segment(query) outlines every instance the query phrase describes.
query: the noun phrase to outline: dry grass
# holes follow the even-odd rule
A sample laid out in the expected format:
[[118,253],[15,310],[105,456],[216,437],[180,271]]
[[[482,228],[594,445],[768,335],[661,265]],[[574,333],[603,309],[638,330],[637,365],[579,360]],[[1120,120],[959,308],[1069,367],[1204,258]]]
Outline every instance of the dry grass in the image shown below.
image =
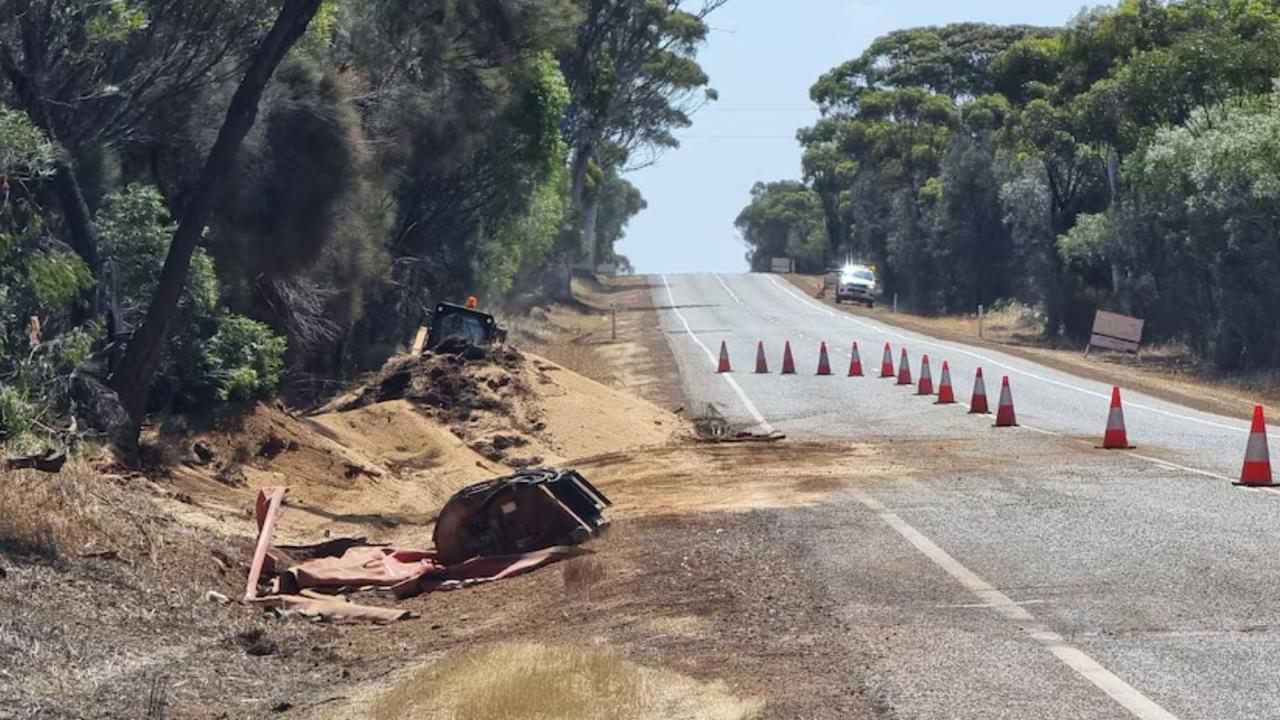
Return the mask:
[[97,538],[103,516],[102,503],[88,488],[101,481],[90,467],[79,461],[71,461],[57,476],[30,471],[0,472],[0,552],[10,556],[35,560],[56,561],[83,552],[92,538]]
[[527,643],[503,643],[476,648],[445,659],[405,681],[375,703],[371,716],[380,720],[544,720],[595,720],[599,718],[627,718],[631,720],[740,720],[757,716],[761,703],[734,698],[722,684],[705,684],[669,671],[640,666],[623,658],[617,651],[608,648],[556,647]]
[[[618,387],[623,378],[625,360],[617,357],[617,352],[627,346],[628,325],[633,324],[637,305],[649,306],[647,292],[638,282],[637,278],[612,278],[603,282],[587,277],[574,277],[573,284],[575,303],[557,303],[534,308],[524,315],[507,321],[511,341],[518,346],[548,359],[579,374],[606,385]],[[617,337],[613,334],[617,322]]]
[[[6,573],[0,584],[0,696],[6,698],[0,717],[110,717],[145,717],[148,692],[158,675],[185,674],[188,685],[221,683],[221,673],[205,676],[174,666],[175,661],[220,642],[226,610],[198,600],[210,587],[228,593],[243,579],[243,569],[223,559],[247,556],[247,541],[233,547],[228,540],[178,523],[153,501],[164,490],[140,476],[117,476],[100,473],[86,461],[77,457],[55,475],[32,472],[0,472],[0,565]],[[218,652],[228,657],[244,651],[233,647]]]
[[175,522],[150,499],[161,490],[145,478],[103,474],[86,460],[74,458],[57,474],[46,474],[33,471],[0,471],[0,555],[16,560],[59,564],[69,559],[105,557],[143,566],[155,566],[163,555],[203,547],[204,554],[208,552],[206,540],[196,540],[194,529]]
[[[984,312],[982,327],[982,336],[985,340],[998,343],[1040,345],[1043,332],[1045,319],[1042,313],[1032,306],[1016,302],[1008,302]],[[920,316],[908,313],[901,313],[895,317],[907,319],[930,327],[976,338],[978,334],[978,320],[976,314],[945,316]]]
[[608,360],[600,351],[600,346],[610,341],[610,322],[607,316],[582,309],[556,305],[548,309],[538,308],[522,317],[509,322],[510,341],[517,346],[546,358],[572,371],[607,385],[614,383],[615,374]]

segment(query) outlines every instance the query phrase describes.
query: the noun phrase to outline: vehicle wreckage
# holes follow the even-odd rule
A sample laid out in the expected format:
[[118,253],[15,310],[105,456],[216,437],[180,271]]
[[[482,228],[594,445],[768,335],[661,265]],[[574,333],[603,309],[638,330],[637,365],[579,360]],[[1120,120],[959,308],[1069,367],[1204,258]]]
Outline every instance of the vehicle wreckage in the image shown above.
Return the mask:
[[281,487],[261,489],[257,503],[258,541],[247,579],[244,601],[285,613],[328,619],[346,618],[385,622],[416,617],[410,610],[354,605],[341,596],[350,589],[388,588],[397,599],[511,577],[586,552],[575,547],[600,534],[609,526],[602,513],[612,502],[577,471],[546,467],[526,470],[468,486],[457,492],[441,509],[433,534],[434,548],[399,548],[354,541],[329,541],[316,545],[272,548],[271,538],[288,489]]

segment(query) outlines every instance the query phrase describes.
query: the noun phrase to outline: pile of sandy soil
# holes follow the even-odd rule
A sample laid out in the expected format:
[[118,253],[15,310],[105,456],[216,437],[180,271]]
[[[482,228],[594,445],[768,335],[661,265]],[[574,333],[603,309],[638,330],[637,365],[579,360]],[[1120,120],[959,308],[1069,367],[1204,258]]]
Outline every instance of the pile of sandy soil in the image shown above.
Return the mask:
[[585,378],[539,356],[522,354],[510,348],[487,351],[469,346],[463,352],[393,357],[366,385],[327,404],[319,413],[343,412],[400,399],[410,401],[421,413],[444,425],[477,453],[491,461],[518,468],[640,446],[666,443],[685,427],[677,417],[649,403]]
[[436,512],[451,494],[469,484],[533,465],[571,465],[576,458],[667,444],[689,432],[683,420],[649,403],[587,379],[539,357],[504,348],[491,353],[428,354],[393,358],[363,385],[304,418],[280,406],[261,404],[238,425],[204,434],[190,442],[188,456],[170,479],[177,491],[169,501],[173,512],[191,523],[236,536],[255,532],[248,513],[258,488],[279,485],[290,487],[288,507],[277,533],[277,542],[304,542],[330,536],[367,536],[385,541],[428,543]]

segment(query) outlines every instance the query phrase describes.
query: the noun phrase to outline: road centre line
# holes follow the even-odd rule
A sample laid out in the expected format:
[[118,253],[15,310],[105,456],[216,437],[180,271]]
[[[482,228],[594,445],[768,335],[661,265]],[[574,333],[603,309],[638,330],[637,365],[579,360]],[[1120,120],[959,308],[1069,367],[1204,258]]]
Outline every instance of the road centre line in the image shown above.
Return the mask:
[[[1170,469],[1183,471],[1211,478],[1234,483],[1235,479],[1219,473],[1195,468],[1135,452],[1130,450],[1124,452],[1123,456],[1137,458]],[[1064,438],[1089,447],[1098,447],[1091,442],[1069,436],[1061,433],[1024,424],[1020,424],[1015,427],[1052,437]],[[1280,488],[1270,487],[1258,487],[1252,489],[1263,490],[1280,494]]]
[[741,299],[731,290],[718,273],[711,273],[734,301],[738,304],[742,304]]
[[[1074,385],[1049,378],[965,349],[952,343],[918,333],[914,338],[891,329],[887,326],[880,326],[861,320],[856,316],[846,313],[833,311],[822,305],[814,303],[808,298],[783,285],[775,276],[766,274],[765,277],[777,287],[811,309],[824,313],[831,317],[844,319],[876,332],[906,341],[916,341],[923,337],[925,343],[982,361],[987,364],[1007,370],[1011,373],[1020,375],[1099,399],[1109,399],[1109,394],[1096,392]],[[1125,406],[1145,411],[1220,429],[1224,429],[1247,434],[1249,427],[1229,425],[1165,410],[1134,402],[1127,402]]]
[[859,489],[853,488],[848,491],[863,505],[937,566],[957,581],[984,605],[1020,627],[1026,634],[1046,648],[1065,665],[1098,688],[1140,720],[1177,720],[1175,716],[1103,666],[1081,650],[1067,643],[1065,638],[1039,621],[1022,605],[1014,601],[961,563],[895,513]]
[[[682,324],[687,334],[706,354],[710,363],[714,366],[718,360],[716,354],[697,337],[686,318],[680,311],[676,303],[671,286],[665,273],[662,278],[669,300],[670,307]],[[771,434],[775,431],[733,377],[728,374],[720,373],[719,377],[723,378],[735,392],[747,411],[761,426],[764,431]]]
[[[1122,453],[1126,456],[1140,459],[1167,469],[1178,470],[1236,484],[1236,479],[1214,472],[1195,468],[1135,452],[1130,450]],[[1045,435],[1069,439],[1077,443],[1092,447],[1098,447],[1091,442],[1072,437],[1057,432],[1020,424],[1018,427]],[[1262,486],[1244,489],[1260,490],[1280,495],[1280,488],[1267,486]]]
[[1023,424],[1020,424],[1015,427],[1017,427],[1037,433],[1049,436],[1058,437],[1065,437],[1064,435],[1055,431],[1046,430]]
[[[1191,467],[1170,461],[1135,452],[1131,450],[1123,452],[1124,456],[1137,458],[1169,469],[1183,471],[1214,479],[1235,483],[1235,479],[1219,473]],[[1097,447],[1092,442],[1068,436],[1058,432],[1021,424],[1016,427],[1045,435],[1069,439],[1077,443],[1092,447]],[[1268,491],[1280,495],[1280,488],[1263,486],[1251,489]]]
[[[1238,479],[1217,473],[1195,468],[1165,460],[1130,451],[1127,454],[1170,469],[1179,470],[1211,478],[1225,481],[1234,484],[1238,484]],[[1241,489],[1267,492],[1280,495],[1280,488],[1268,486],[1240,486]]]

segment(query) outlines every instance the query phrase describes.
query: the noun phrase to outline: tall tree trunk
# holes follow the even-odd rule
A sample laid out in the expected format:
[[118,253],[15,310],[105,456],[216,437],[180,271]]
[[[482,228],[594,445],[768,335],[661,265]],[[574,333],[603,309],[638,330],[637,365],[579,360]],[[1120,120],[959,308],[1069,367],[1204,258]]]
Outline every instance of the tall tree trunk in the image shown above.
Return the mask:
[[[74,169],[66,159],[58,163],[52,181],[52,187],[59,201],[59,205],[68,227],[70,246],[81,257],[97,277],[99,273],[98,240],[98,232]],[[46,132],[52,131],[46,127]]]
[[[51,184],[66,224],[71,248],[85,263],[94,277],[94,285],[86,289],[83,299],[88,310],[77,308],[73,314],[72,321],[78,324],[89,318],[99,317],[102,307],[101,279],[102,269],[99,254],[99,239],[98,230],[84,196],[77,174],[68,160],[62,160],[57,165]],[[111,328],[114,332],[115,321],[113,317]],[[52,138],[52,129],[46,129]]]
[[255,121],[262,94],[273,73],[290,49],[305,32],[323,0],[286,0],[275,22],[253,55],[247,70],[230,103],[226,117],[176,229],[153,297],[144,321],[128,342],[123,363],[111,379],[111,386],[118,394],[129,419],[128,426],[115,433],[115,440],[128,454],[136,450],[138,434],[145,414],[149,386],[161,359],[183,290],[191,258],[199,242],[221,186],[228,180],[238,150]]
[[585,198],[581,213],[581,227],[585,251],[585,255],[582,261],[582,267],[589,272],[594,272],[596,265],[597,256],[598,234],[597,230],[600,205],[599,196],[593,192],[589,197]]
[[575,157],[571,188],[571,201],[579,213],[579,229],[581,233],[583,256],[576,259],[579,268],[594,269],[595,243],[595,219],[598,214],[598,206],[593,209],[589,195],[595,194],[588,191],[587,184],[594,152],[593,145],[588,142],[579,147]]

